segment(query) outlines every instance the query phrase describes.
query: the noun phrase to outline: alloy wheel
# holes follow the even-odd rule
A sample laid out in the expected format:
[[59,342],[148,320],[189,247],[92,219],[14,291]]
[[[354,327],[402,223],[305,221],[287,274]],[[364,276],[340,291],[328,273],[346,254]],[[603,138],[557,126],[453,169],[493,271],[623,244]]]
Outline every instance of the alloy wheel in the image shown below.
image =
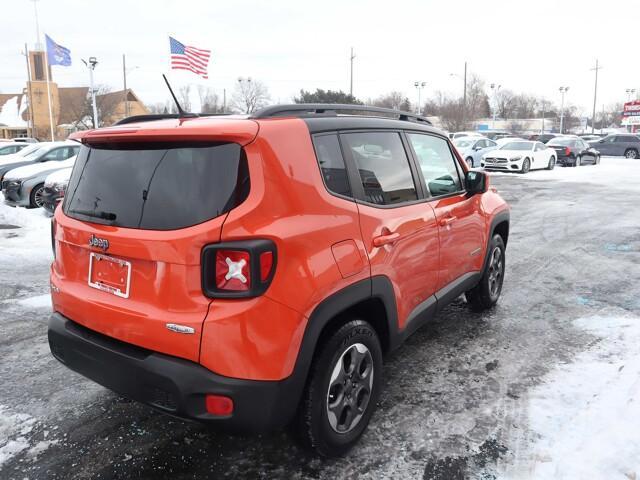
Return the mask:
[[331,428],[336,432],[344,434],[354,429],[363,416],[369,403],[373,386],[374,370],[373,358],[368,348],[363,343],[356,343],[348,347],[340,356],[335,364],[330,378],[326,401],[326,411]]
[[489,292],[492,298],[496,297],[502,285],[504,264],[503,259],[502,250],[496,246],[492,252],[489,265],[489,274],[488,279],[489,285]]
[[44,187],[39,187],[34,194],[34,202],[35,206],[39,208],[43,207],[44,203],[43,196]]
[[637,158],[638,154],[639,153],[635,150],[631,149],[625,153],[625,157],[628,158],[633,159]]

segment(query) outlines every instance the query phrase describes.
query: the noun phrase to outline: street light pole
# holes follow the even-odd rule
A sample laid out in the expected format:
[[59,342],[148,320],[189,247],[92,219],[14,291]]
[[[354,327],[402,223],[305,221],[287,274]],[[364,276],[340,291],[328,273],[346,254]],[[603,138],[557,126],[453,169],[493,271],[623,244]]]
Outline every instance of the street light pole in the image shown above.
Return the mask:
[[421,113],[421,90],[426,86],[426,82],[423,82],[417,81],[413,83],[417,90],[417,96],[418,100],[417,105],[416,112],[419,116]]
[[501,87],[501,85],[493,83],[490,86],[490,87],[493,93],[494,101],[494,109],[493,114],[492,129],[496,130],[495,129],[495,127],[497,108],[497,96],[498,92]]
[[464,81],[463,94],[462,117],[463,130],[464,129],[466,129],[466,109],[467,87],[467,61],[465,61],[464,66],[464,76],[463,83]]
[[353,47],[351,47],[350,60],[350,95],[352,98],[353,94],[353,65],[355,57],[353,50]]
[[96,94],[94,86],[93,72],[95,68],[98,63],[96,57],[89,57],[88,62],[83,59],[82,60],[89,70],[90,80],[90,88],[92,100],[93,120],[93,129],[98,128],[99,123],[98,119],[98,115],[96,101]]
[[560,126],[560,134],[564,133],[563,132],[564,109],[564,98],[566,93],[569,89],[569,87],[568,86],[564,87],[562,86],[558,88],[561,94],[561,105]]
[[598,75],[598,71],[602,68],[599,64],[598,59],[596,59],[596,64],[594,69],[591,70],[595,70],[595,75],[594,96],[593,104],[592,123],[592,132],[590,133],[594,133],[595,125],[594,127],[595,121],[596,107],[597,93]]

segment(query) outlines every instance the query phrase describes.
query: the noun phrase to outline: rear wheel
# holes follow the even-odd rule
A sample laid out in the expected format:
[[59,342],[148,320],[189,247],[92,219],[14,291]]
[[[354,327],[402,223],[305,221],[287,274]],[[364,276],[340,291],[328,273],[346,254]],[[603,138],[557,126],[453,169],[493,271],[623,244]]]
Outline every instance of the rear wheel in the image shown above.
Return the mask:
[[627,149],[625,152],[624,156],[627,158],[634,159],[638,158],[638,151],[634,149]]
[[493,307],[497,302],[500,296],[503,283],[506,263],[505,250],[505,245],[501,236],[496,233],[491,240],[489,247],[489,257],[482,277],[479,283],[473,288],[465,293],[466,300],[474,311],[482,311]]
[[596,155],[594,163],[596,165],[600,163],[600,155]]
[[530,162],[529,158],[525,158],[525,159],[523,162],[521,170],[521,173],[525,174],[529,172],[530,168]]
[[549,170],[553,170],[555,166],[556,160],[554,156],[551,156],[550,160],[549,158],[549,163],[547,169]]
[[342,326],[325,341],[315,356],[295,423],[295,432],[303,444],[324,456],[338,456],[347,452],[358,440],[366,428],[375,408],[381,384],[382,354],[379,340],[375,331],[367,322],[360,320],[353,320]]
[[577,167],[581,166],[581,156],[579,155],[575,157],[574,165],[572,166]]
[[38,208],[43,207],[44,202],[42,196],[44,188],[44,184],[39,184],[32,188],[30,195],[30,208]]

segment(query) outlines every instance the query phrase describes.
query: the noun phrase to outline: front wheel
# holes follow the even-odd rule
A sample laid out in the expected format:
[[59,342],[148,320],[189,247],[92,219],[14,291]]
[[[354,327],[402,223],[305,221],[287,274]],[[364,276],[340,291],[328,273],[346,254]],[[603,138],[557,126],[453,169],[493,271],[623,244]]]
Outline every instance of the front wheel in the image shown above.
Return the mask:
[[549,158],[549,163],[547,169],[548,170],[553,170],[555,166],[556,161],[555,157],[551,156],[550,160]]
[[503,284],[506,262],[505,250],[505,245],[501,236],[496,233],[491,240],[489,247],[489,257],[482,277],[478,284],[470,290],[464,293],[468,303],[474,311],[479,312],[493,307],[497,302],[500,296]]
[[527,158],[524,159],[521,170],[521,173],[525,174],[529,172],[530,170],[530,160]]
[[473,158],[471,157],[467,157],[466,160],[466,162],[469,168],[473,168],[474,167]]
[[43,207],[44,201],[42,196],[44,188],[44,184],[39,184],[32,188],[30,195],[30,208],[38,208]]
[[324,342],[314,358],[310,373],[295,423],[295,432],[303,444],[324,456],[332,457],[344,454],[356,443],[366,428],[374,411],[381,386],[382,360],[382,353],[378,336],[370,324],[361,320],[352,320],[341,327]]
[[600,163],[600,155],[596,155],[594,163],[596,165]]
[[577,155],[574,162],[574,167],[578,167],[581,166],[581,156]]

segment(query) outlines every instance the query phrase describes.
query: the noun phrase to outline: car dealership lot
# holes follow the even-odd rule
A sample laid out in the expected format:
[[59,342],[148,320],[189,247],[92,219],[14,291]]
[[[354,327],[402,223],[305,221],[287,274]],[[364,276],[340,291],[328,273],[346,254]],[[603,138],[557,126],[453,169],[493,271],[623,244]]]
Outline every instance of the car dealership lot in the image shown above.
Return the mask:
[[384,477],[407,478],[462,478],[466,475],[489,478],[578,478],[640,475],[640,436],[632,427],[640,422],[630,398],[638,399],[640,367],[637,348],[640,332],[640,235],[638,228],[640,189],[640,160],[603,158],[601,165],[530,172],[526,176],[510,173],[492,173],[491,182],[512,206],[512,224],[507,253],[507,269],[503,295],[496,309],[485,315],[472,314],[461,299],[413,337],[385,362],[385,384],[379,407],[364,438],[345,458],[326,462],[301,451],[284,433],[247,437],[233,437],[161,415],[144,406],[123,399],[64,368],[50,355],[46,337],[48,303],[49,222],[40,210],[28,211],[0,205],[0,369],[3,387],[0,391],[0,478],[69,478],[192,477],[197,475],[218,477],[307,478]]

